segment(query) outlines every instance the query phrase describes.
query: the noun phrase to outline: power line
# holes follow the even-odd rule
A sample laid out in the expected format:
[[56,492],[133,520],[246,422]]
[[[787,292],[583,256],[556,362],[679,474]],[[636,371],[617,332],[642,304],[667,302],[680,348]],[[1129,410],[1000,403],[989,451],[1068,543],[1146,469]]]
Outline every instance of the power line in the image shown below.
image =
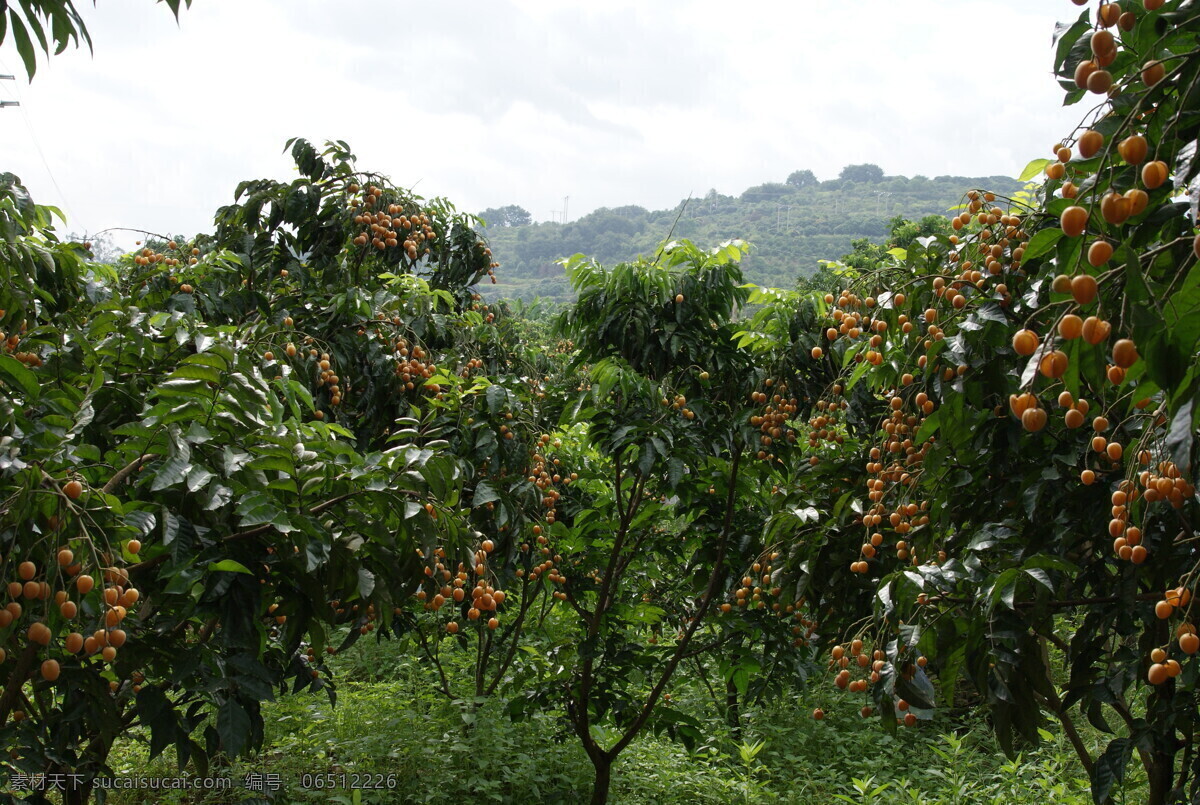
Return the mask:
[[[20,103],[16,101],[8,101],[0,100],[0,108],[20,106]],[[15,76],[11,75],[0,75],[0,80],[15,80]]]
[[[78,217],[58,183],[41,148],[29,114],[25,111],[25,107],[21,107],[21,116],[29,132],[31,140],[36,150],[50,180],[62,201],[62,205],[67,211],[77,226],[81,223]],[[20,106],[20,101],[14,102],[0,101],[0,106]],[[15,80],[13,75],[0,75],[0,79]],[[0,66],[7,70],[9,66],[1,59]],[[17,88],[18,98],[21,92]],[[87,228],[83,227],[86,233]]]

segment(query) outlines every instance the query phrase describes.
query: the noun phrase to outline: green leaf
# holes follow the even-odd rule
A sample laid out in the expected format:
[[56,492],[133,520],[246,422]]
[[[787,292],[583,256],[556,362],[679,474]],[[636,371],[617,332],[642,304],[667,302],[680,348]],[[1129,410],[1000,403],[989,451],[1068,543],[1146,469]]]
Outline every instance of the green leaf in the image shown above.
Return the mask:
[[24,64],[30,82],[36,71],[36,54],[27,30],[15,8],[10,10],[11,28],[15,44]]
[[190,450],[183,450],[173,451],[160,468],[155,472],[154,479],[151,485],[151,491],[159,491],[181,482],[185,479],[190,463]]
[[1052,570],[1074,577],[1080,572],[1080,568],[1073,563],[1060,557],[1046,554],[1040,554],[1031,557],[1024,562],[1023,569],[1038,568],[1046,570]]
[[45,53],[49,54],[49,44],[46,38],[44,29],[39,18],[39,13],[54,14],[53,8],[45,10],[32,8],[34,0],[20,0],[21,4],[25,11],[25,18],[29,26],[32,30],[37,40],[37,43]]
[[684,462],[677,456],[672,456],[668,458],[667,470],[669,487],[673,490],[677,488],[684,475],[685,469]]
[[264,492],[259,491],[247,494],[238,501],[237,512],[240,518],[239,525],[243,527],[268,524],[283,532],[294,530],[286,515],[272,496]]
[[157,757],[171,743],[177,728],[177,719],[171,703],[161,688],[156,685],[146,685],[136,695],[137,713],[142,724],[149,727],[151,733],[150,750],[150,759]]
[[1063,230],[1051,227],[1037,231],[1026,245],[1023,259],[1026,261],[1047,254],[1064,235]]
[[290,476],[295,469],[290,459],[280,455],[261,455],[256,457],[246,464],[246,469],[281,472]]
[[478,507],[501,499],[499,494],[486,480],[480,480],[476,485],[472,499],[472,507]]
[[855,369],[846,383],[846,390],[848,391],[854,387],[862,378],[873,365],[864,359]]
[[245,747],[251,731],[251,723],[250,716],[239,702],[231,698],[226,700],[219,708],[217,716],[217,731],[223,748],[228,755],[233,756],[239,755]]
[[358,591],[360,596],[365,599],[369,597],[373,591],[376,583],[374,575],[368,570],[360,567],[357,572],[358,582]]
[[1054,160],[1043,158],[1041,159],[1034,159],[1027,164],[1018,177],[1018,181],[1028,181],[1041,174],[1044,169]]
[[1010,610],[1016,609],[1014,603],[1017,579],[1019,572],[1017,568],[1010,568],[1002,572],[996,579],[991,590],[990,602],[992,606],[1001,602]]
[[19,386],[29,398],[36,399],[40,391],[40,386],[36,374],[10,355],[0,355],[0,379],[4,380],[7,384]]
[[1193,412],[1195,399],[1190,398],[1178,408],[1172,418],[1169,431],[1166,440],[1167,449],[1176,465],[1184,471],[1189,467],[1194,437]]
[[504,405],[507,401],[507,391],[503,386],[493,385],[487,388],[485,393],[490,415],[498,415],[502,410]]
[[252,575],[252,572],[242,564],[233,559],[225,559],[217,562],[210,563],[207,569],[211,572],[232,572]]
[[221,377],[220,373],[216,368],[199,364],[191,363],[184,363],[177,367],[175,371],[170,375],[170,379],[187,379],[200,380],[211,383],[216,384],[220,383]]
[[1055,588],[1048,574],[1044,569],[1038,568],[1024,568],[1024,572],[1031,578],[1046,588],[1053,594]]
[[941,409],[938,409],[924,419],[914,438],[914,443],[918,445],[922,444],[932,436],[938,430],[940,419]]
[[1130,738],[1120,737],[1112,740],[1094,764],[1091,776],[1091,789],[1094,802],[1101,803],[1109,800],[1114,784],[1120,785],[1124,780],[1126,767],[1132,756],[1133,744]]

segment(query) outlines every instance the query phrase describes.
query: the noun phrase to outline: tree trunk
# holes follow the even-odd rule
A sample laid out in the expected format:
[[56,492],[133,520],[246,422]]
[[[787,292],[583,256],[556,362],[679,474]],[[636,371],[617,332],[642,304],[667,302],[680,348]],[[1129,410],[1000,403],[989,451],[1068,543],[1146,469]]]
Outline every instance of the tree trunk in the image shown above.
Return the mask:
[[90,786],[86,785],[78,785],[80,786],[68,787],[63,796],[64,805],[87,805],[90,798]]
[[737,688],[732,679],[726,682],[726,722],[731,732],[731,736],[734,741],[740,741],[742,737],[740,725],[740,712]]
[[1153,758],[1153,764],[1148,777],[1149,789],[1147,801],[1147,805],[1165,805],[1171,801],[1174,773],[1174,753],[1156,748],[1152,754]]
[[605,753],[600,753],[591,757],[595,770],[595,776],[591,801],[591,805],[607,805],[610,785],[612,758]]
[[[1147,718],[1157,734],[1150,752],[1151,764],[1147,767],[1148,789],[1147,805],[1165,805],[1172,800],[1175,756],[1180,745],[1175,734],[1172,701],[1176,692],[1175,682],[1156,686],[1147,702]],[[1164,643],[1170,639],[1170,631],[1166,620],[1159,620],[1156,625],[1157,638]]]

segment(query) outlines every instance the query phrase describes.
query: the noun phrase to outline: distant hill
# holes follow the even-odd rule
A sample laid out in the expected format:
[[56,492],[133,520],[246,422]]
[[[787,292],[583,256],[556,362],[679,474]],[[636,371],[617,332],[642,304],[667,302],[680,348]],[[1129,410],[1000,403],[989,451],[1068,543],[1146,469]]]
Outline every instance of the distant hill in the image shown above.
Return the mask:
[[607,263],[618,262],[651,253],[668,234],[681,212],[672,237],[687,238],[707,247],[735,237],[747,240],[756,248],[742,263],[748,282],[790,289],[799,277],[814,274],[821,259],[835,259],[851,251],[851,240],[866,238],[882,243],[888,232],[888,221],[898,215],[914,220],[929,214],[943,214],[960,202],[967,189],[980,188],[1009,196],[1023,185],[1010,177],[885,176],[876,165],[861,165],[844,168],[839,179],[818,182],[810,171],[796,171],[784,182],[752,186],[736,197],[713,191],[668,210],[649,211],[639,206],[602,208],[569,223],[530,223],[529,213],[514,205],[479,213],[489,223],[484,232],[501,267],[497,271],[498,284],[484,287],[487,297],[531,298],[538,296],[564,301],[572,296],[559,259],[579,252]]

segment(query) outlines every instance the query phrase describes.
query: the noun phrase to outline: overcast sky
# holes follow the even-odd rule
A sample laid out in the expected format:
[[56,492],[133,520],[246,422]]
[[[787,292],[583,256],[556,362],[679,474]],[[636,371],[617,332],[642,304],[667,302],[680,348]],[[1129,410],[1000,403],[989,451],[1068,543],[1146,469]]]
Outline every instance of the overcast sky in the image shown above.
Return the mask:
[[96,46],[43,60],[31,85],[10,42],[0,48],[0,73],[17,74],[18,81],[0,81],[0,99],[19,100],[21,107],[0,109],[0,168],[20,175],[39,202],[63,206],[76,232],[123,226],[186,235],[211,229],[212,216],[242,179],[292,176],[282,145],[291,136],[348,140],[363,169],[378,171],[426,196],[444,195],[466,212],[515,202],[547,221],[568,195],[571,220],[597,207],[633,204],[662,209],[713,188],[729,195],[804,168],[827,180],[847,164],[873,162],[892,175],[1014,175],[1078,123],[1082,107],[1061,108],[1062,92],[1051,75],[1053,23],[1080,13],[1068,0],[908,0],[791,0],[611,0],[581,3],[558,0],[196,0],[177,25],[166,7],[147,0],[78,1]]

